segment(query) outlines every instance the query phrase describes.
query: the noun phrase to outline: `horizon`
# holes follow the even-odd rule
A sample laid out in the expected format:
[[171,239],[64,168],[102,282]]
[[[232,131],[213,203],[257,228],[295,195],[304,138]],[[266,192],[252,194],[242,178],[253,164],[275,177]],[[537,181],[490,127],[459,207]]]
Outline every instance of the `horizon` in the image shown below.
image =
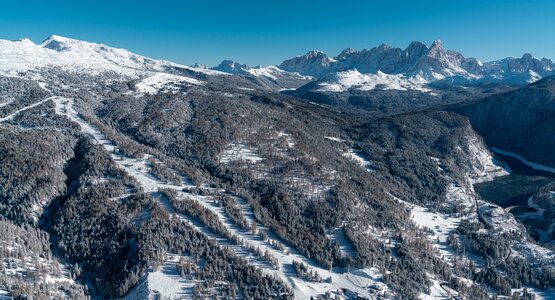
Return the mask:
[[28,38],[38,44],[52,34],[124,49],[147,57],[166,60],[185,65],[197,63],[212,67],[227,59],[251,66],[264,65],[278,65],[284,60],[318,49],[333,57],[346,48],[361,50],[385,44],[404,49],[413,41],[419,41],[429,46],[435,39],[440,39],[445,49],[453,50],[485,62],[530,54],[537,58],[555,59],[555,42],[542,33],[555,27],[555,22],[549,12],[555,10],[555,3],[538,0],[521,3],[515,0],[506,1],[501,8],[493,1],[471,0],[462,5],[454,1],[431,0],[423,2],[400,1],[394,4],[357,1],[348,6],[337,6],[331,1],[324,1],[314,5],[287,0],[279,3],[260,3],[253,1],[230,3],[216,0],[205,3],[180,3],[176,1],[162,0],[155,5],[145,1],[121,1],[114,3],[104,0],[89,4],[63,0],[46,3],[30,0],[24,11],[17,4],[9,3],[0,13],[0,34],[2,39],[13,40]]

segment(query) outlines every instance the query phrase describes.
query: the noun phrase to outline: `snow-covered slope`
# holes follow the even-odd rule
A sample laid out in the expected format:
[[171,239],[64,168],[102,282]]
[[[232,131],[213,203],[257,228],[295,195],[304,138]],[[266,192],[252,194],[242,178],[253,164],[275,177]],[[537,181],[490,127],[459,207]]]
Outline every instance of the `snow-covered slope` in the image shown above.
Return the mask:
[[97,74],[107,72],[114,72],[122,75],[135,77],[142,72],[148,71],[155,72],[170,72],[179,74],[179,70],[210,75],[220,75],[225,74],[217,71],[189,67],[162,60],[157,60],[134,54],[126,50],[109,47],[105,45],[88,42],[52,35],[40,44],[36,44],[28,39],[23,39],[15,41],[0,40],[0,74],[10,76],[20,76],[24,73],[36,73],[45,69],[59,68],[64,71],[75,72],[85,72],[89,74]]
[[378,89],[391,90],[417,90],[426,92],[431,90],[425,86],[427,82],[421,77],[417,76],[408,78],[401,74],[397,74],[393,75],[384,73],[379,71],[375,74],[363,74],[354,69],[349,71],[339,72],[328,77],[321,82],[317,91],[330,92],[343,92],[352,89],[363,91]]
[[296,72],[289,72],[281,69],[275,66],[261,66],[253,67],[230,60],[224,60],[218,66],[211,68],[214,70],[232,74],[242,75],[249,77],[253,77],[261,81],[267,85],[271,85],[272,87],[277,86],[277,89],[284,89],[297,88],[315,79],[310,76],[301,75]]
[[201,81],[196,79],[183,76],[174,75],[165,73],[155,73],[154,75],[145,78],[141,80],[135,85],[138,91],[142,93],[151,94],[155,94],[161,91],[164,92],[173,92],[177,90],[180,85],[188,85],[192,84],[197,85],[201,85],[205,83]]

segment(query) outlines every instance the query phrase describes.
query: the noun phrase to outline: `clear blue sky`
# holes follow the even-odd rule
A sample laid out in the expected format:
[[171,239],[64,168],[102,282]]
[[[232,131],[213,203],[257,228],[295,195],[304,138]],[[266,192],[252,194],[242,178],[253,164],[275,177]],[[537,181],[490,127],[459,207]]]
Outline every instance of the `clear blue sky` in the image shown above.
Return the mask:
[[277,64],[285,59],[317,48],[333,56],[348,46],[356,49],[369,48],[384,43],[404,48],[410,41],[417,40],[429,43],[435,39],[441,39],[446,48],[458,50],[466,56],[473,56],[485,61],[508,56],[520,56],[527,51],[538,57],[555,58],[555,0],[460,1],[442,0],[424,1],[360,1],[356,0],[346,1],[261,0],[255,1],[228,0],[180,1],[159,0],[153,1],[138,0],[44,1],[19,0],[3,2],[0,8],[0,39],[29,38],[38,43],[51,34],[59,35],[107,44],[151,57],[165,59],[185,64],[197,62],[214,65],[227,58],[252,65],[263,64]]

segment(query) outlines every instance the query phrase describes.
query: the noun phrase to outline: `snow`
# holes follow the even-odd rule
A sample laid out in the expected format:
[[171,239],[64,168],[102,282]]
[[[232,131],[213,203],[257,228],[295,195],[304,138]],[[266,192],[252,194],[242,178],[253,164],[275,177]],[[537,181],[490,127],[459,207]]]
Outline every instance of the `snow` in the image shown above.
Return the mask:
[[220,160],[221,163],[227,163],[235,161],[243,161],[255,163],[264,160],[256,154],[256,149],[250,147],[243,143],[233,143],[228,145],[227,149],[222,153]]
[[511,171],[509,167],[505,165],[503,165],[492,157],[490,151],[485,148],[484,144],[479,141],[477,137],[474,136],[469,139],[469,155],[474,159],[475,163],[471,166],[472,168],[469,175],[471,184],[493,180],[495,177],[509,175]]
[[279,137],[277,138],[285,138],[286,143],[288,148],[293,148],[295,144],[293,140],[290,135],[282,131],[280,131],[277,136]]
[[474,199],[475,196],[472,191],[468,192],[465,188],[456,185],[452,183],[448,183],[447,189],[446,202],[450,204],[454,204],[455,203],[461,205],[461,206],[469,209],[474,207],[475,204]]
[[250,91],[255,91],[255,89],[253,88],[242,87],[238,87],[239,90]]
[[12,100],[7,100],[6,102],[0,103],[0,108],[4,106],[8,105],[12,102],[14,101]]
[[343,142],[345,141],[337,137],[324,136],[324,139],[336,142]]
[[537,170],[553,173],[555,174],[555,168],[550,167],[542,165],[537,163],[531,162],[527,160],[523,157],[517,154],[494,147],[492,147],[492,150],[497,153],[515,158],[519,160],[523,163],[530,167]]
[[352,89],[363,91],[373,90],[379,88],[387,90],[400,90],[404,91],[409,90],[416,90],[424,92],[430,92],[431,90],[425,86],[428,83],[420,77],[407,77],[401,74],[386,74],[379,71],[374,74],[363,74],[355,70],[348,70],[350,71],[338,72],[330,80],[320,83],[320,87],[316,91],[327,92],[343,92]]
[[193,78],[182,76],[175,75],[164,73],[156,73],[153,75],[143,79],[136,84],[136,87],[139,92],[149,94],[155,94],[161,91],[172,92],[174,93],[178,91],[178,86],[185,84],[203,85],[204,82]]
[[354,257],[355,253],[355,250],[352,244],[347,237],[345,233],[343,228],[339,227],[333,230],[333,233],[328,236],[332,242],[336,242],[339,244],[342,255],[347,256]]
[[289,76],[300,78],[298,79],[309,80],[313,77],[300,75],[299,73],[293,73],[282,70],[275,66],[259,66],[252,68],[244,69],[245,71],[254,76],[259,77],[264,77],[268,78],[272,80],[278,80],[278,76],[286,76],[291,77]]
[[349,158],[356,163],[367,170],[368,172],[372,171],[372,165],[368,160],[368,158],[363,155],[360,151],[355,151],[354,149],[350,149],[342,155],[348,158]]
[[176,265],[180,257],[179,255],[167,254],[168,257],[165,263],[161,266],[156,271],[148,273],[146,282],[147,282],[149,291],[158,295],[163,299],[165,298],[170,299],[193,299],[193,289],[195,284],[195,280],[186,278],[177,273]]
[[[343,156],[348,158],[365,169],[366,171],[371,172],[373,169],[371,162],[368,159],[361,151],[358,151],[352,148],[351,148],[342,154]],[[338,137],[324,136],[324,139],[327,140],[340,143],[344,143],[345,141]]]
[[461,222],[461,218],[450,216],[446,214],[436,213],[426,208],[413,204],[405,204],[411,207],[411,218],[414,223],[421,228],[429,228],[434,232],[429,238],[440,252],[449,256],[452,256],[452,250],[446,241],[450,233],[454,232]]

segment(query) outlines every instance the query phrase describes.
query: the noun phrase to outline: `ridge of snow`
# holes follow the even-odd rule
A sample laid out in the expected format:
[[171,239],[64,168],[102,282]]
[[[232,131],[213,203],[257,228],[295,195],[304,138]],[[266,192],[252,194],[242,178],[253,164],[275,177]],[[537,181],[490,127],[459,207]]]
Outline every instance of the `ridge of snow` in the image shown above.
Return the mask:
[[254,76],[259,77],[265,77],[269,78],[273,80],[278,80],[277,76],[289,76],[298,77],[299,79],[303,79],[308,80],[312,78],[311,76],[305,76],[300,74],[296,72],[291,72],[285,71],[275,66],[271,65],[269,66],[260,66],[253,68],[244,69],[245,71]]

